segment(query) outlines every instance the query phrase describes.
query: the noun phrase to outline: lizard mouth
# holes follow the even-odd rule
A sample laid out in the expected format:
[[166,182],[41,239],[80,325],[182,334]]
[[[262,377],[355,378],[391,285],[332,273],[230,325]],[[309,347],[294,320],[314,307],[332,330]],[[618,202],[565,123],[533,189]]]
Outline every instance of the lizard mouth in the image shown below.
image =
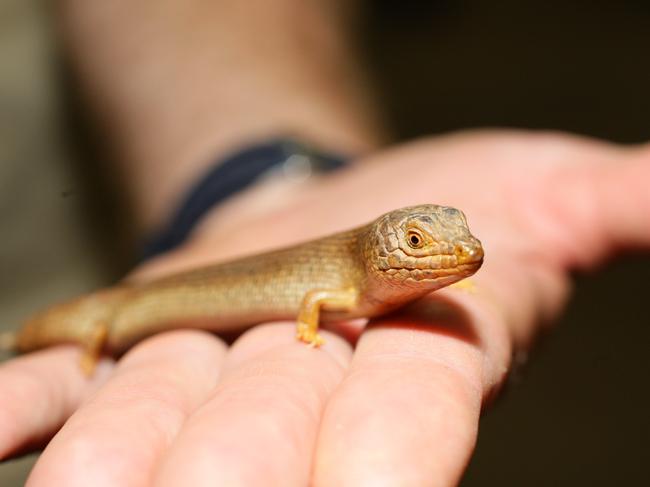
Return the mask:
[[482,253],[473,259],[459,259],[455,254],[443,254],[415,259],[407,262],[402,265],[392,267],[383,271],[388,275],[396,278],[420,281],[455,280],[459,280],[474,274],[481,266],[483,262],[483,256]]

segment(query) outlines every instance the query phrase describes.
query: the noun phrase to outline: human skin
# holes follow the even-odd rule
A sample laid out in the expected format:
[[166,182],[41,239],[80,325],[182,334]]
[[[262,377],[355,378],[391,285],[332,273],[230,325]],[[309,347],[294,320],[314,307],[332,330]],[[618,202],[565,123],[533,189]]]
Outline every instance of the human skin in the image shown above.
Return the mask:
[[[183,246],[136,269],[130,279],[145,279],[177,270],[298,241],[357,225],[393,208],[426,202],[452,205],[466,212],[471,230],[484,242],[486,262],[475,278],[474,291],[446,288],[407,311],[374,321],[363,329],[351,323],[323,333],[328,343],[315,351],[295,341],[292,323],[268,323],[249,330],[230,345],[216,336],[192,330],[161,334],[139,344],[117,363],[105,358],[92,380],[84,378],[78,366],[79,350],[60,346],[17,358],[0,366],[0,458],[49,443],[30,476],[29,485],[114,485],[370,485],[456,485],[471,454],[482,406],[497,392],[510,368],[512,353],[527,350],[540,327],[558,315],[570,292],[569,270],[594,268],[613,253],[629,247],[650,248],[649,146],[626,147],[560,134],[498,131],[460,133],[380,150],[371,107],[361,100],[362,85],[356,81],[328,83],[327,79],[354,80],[349,62],[325,63],[337,76],[322,76],[323,63],[306,62],[320,52],[328,59],[346,59],[333,18],[322,13],[322,4],[282,2],[275,22],[264,22],[268,12],[246,17],[229,2],[138,2],[137,12],[130,2],[62,2],[70,43],[84,85],[114,142],[142,230],[152,228],[170,212],[174,200],[210,159],[260,137],[290,132],[326,147],[364,154],[349,170],[297,184],[279,181],[258,185],[212,211]],[[282,70],[262,57],[227,72],[236,77],[224,85],[217,62],[205,63],[206,53],[228,48],[229,55],[217,59],[246,59],[246,52],[231,53],[247,43],[222,41],[234,35],[264,32],[268,50],[284,54]],[[293,32],[290,12],[297,7],[325,33],[307,54],[286,49],[293,42],[274,43],[270,25],[289,35]],[[210,31],[223,39],[199,38],[190,50],[184,43],[183,28],[206,35],[203,20],[215,17],[214,5],[232,7],[216,16],[226,19]],[[151,73],[172,72],[180,61],[189,76],[152,83]],[[177,11],[190,5],[201,9],[190,24],[173,20],[191,18]],[[235,98],[240,79],[256,87]],[[154,14],[148,30],[135,28]],[[139,51],[129,50],[137,31]],[[107,35],[116,24],[121,35]],[[122,70],[109,69],[116,58]],[[302,108],[288,111],[295,99]]]
[[61,32],[83,91],[103,130],[129,196],[139,230],[149,231],[164,222],[182,194],[217,158],[248,144],[271,137],[291,135],[338,153],[361,154],[375,148],[386,137],[372,92],[354,54],[352,41],[357,9],[350,0],[249,0],[191,0],[180,2],[154,0],[91,2],[83,0],[58,0]]
[[[336,333],[324,332],[327,344],[317,351],[294,341],[292,323],[265,324],[249,330],[229,347],[220,338],[200,332],[178,331],[155,336],[132,349],[119,363],[104,361],[95,380],[84,380],[78,367],[79,351],[61,346],[16,359],[0,367],[0,380],[4,392],[0,400],[0,454],[4,457],[24,445],[46,439],[72,414],[42,454],[30,478],[30,485],[81,485],[91,478],[96,485],[179,485],[306,485],[310,478],[314,485],[456,485],[473,449],[482,404],[497,391],[509,369],[513,350],[526,350],[540,325],[557,315],[570,292],[570,269],[591,269],[624,247],[650,248],[650,199],[645,182],[650,176],[650,147],[626,148],[558,134],[479,132],[418,141],[376,155],[367,163],[328,181],[313,181],[291,195],[284,208],[254,215],[252,202],[262,194],[252,191],[236,205],[217,211],[186,246],[139,269],[137,279],[338,229],[388,208],[430,199],[463,208],[473,231],[484,241],[486,264],[475,277],[475,290],[451,289],[438,291],[428,301],[439,304],[431,310],[416,309],[371,322],[363,331],[351,325],[341,331],[356,347]],[[367,185],[392,191],[358,194]]]

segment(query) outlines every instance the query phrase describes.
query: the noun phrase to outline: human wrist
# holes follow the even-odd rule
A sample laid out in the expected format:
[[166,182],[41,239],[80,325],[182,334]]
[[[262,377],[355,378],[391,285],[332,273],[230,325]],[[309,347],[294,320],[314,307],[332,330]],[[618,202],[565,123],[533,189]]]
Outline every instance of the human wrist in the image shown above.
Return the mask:
[[[210,2],[192,1],[168,4],[141,2],[135,11],[129,2],[110,2],[100,8],[78,0],[62,1],[65,37],[84,88],[96,106],[100,120],[110,136],[114,159],[121,163],[124,183],[130,195],[136,225],[144,234],[163,222],[185,190],[218,158],[254,141],[289,134],[311,143],[340,152],[361,153],[377,146],[383,139],[366,81],[346,42],[347,18],[341,5],[325,2],[304,3],[295,0],[247,2],[244,8],[237,2]],[[100,35],[120,29],[120,36]]]
[[[275,188],[281,187],[286,192],[287,187],[316,175],[328,173],[342,169],[348,164],[347,155],[325,152],[293,138],[278,138],[253,144],[229,155],[219,161],[192,184],[179,201],[167,221],[156,230],[145,243],[141,257],[148,259],[177,247],[187,240],[204,218],[213,208],[228,202],[232,198],[254,186],[261,180],[292,183],[270,185]],[[270,200],[265,203],[265,209],[274,203]],[[280,196],[277,190],[273,192],[276,197]]]

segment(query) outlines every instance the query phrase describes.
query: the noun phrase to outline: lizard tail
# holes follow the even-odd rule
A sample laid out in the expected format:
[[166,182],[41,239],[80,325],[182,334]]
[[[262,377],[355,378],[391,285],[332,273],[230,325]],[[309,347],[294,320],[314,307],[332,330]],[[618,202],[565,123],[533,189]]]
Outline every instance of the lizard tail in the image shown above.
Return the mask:
[[0,352],[5,351],[11,351],[15,350],[17,343],[16,336],[14,332],[2,332],[0,335]]

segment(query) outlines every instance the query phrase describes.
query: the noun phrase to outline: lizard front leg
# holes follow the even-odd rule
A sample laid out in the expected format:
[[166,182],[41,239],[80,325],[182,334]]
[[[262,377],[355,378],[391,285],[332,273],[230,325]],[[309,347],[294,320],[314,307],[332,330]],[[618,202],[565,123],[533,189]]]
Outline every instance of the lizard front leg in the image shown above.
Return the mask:
[[321,346],[324,342],[323,338],[318,334],[318,330],[320,311],[323,308],[334,310],[348,310],[352,308],[357,304],[358,298],[358,293],[352,288],[346,289],[317,289],[307,292],[304,297],[301,305],[297,320],[297,338],[313,347]]

